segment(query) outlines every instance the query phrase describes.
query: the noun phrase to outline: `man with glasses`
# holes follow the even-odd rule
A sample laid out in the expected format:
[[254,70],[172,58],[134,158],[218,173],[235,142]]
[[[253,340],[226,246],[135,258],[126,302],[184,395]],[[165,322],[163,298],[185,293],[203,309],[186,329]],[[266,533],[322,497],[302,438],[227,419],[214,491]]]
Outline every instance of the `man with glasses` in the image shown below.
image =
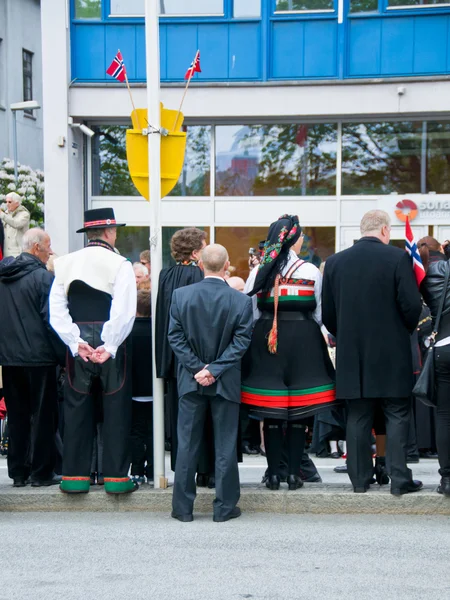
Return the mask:
[[3,253],[4,257],[12,257],[16,258],[22,251],[22,240],[25,233],[29,228],[30,222],[30,214],[28,210],[21,205],[22,199],[17,193],[13,192],[6,196],[5,200],[8,212],[4,212],[0,207],[0,219],[4,227],[4,248]]

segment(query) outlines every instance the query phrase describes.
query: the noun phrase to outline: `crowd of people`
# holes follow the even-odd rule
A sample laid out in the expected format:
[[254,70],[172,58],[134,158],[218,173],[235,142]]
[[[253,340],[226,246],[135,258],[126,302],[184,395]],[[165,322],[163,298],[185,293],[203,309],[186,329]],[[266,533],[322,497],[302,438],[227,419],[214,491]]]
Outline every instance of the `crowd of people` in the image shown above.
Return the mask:
[[[104,485],[107,494],[131,493],[153,478],[152,346],[151,331],[155,327],[157,376],[164,380],[166,442],[175,474],[172,517],[184,522],[192,521],[197,486],[215,487],[214,520],[220,522],[240,516],[238,463],[244,454],[265,454],[268,466],[262,481],[274,492],[286,481],[289,490],[297,490],[306,482],[322,481],[310,454],[340,457],[346,450],[347,464],[335,470],[348,473],[355,493],[365,493],[372,484],[391,485],[391,494],[398,496],[422,489],[406,464],[436,445],[441,477],[438,492],[450,498],[450,299],[446,248],[431,237],[418,242],[427,275],[419,291],[408,253],[390,245],[390,217],[382,211],[369,211],[361,221],[361,239],[351,248],[331,256],[322,270],[298,258],[304,239],[298,216],[284,215],[271,224],[260,252],[250,254],[248,281],[234,276],[226,248],[217,244],[206,245],[206,232],[192,227],[177,231],[170,241],[174,266],[161,270],[155,316],[150,313],[151,276],[150,251],[144,250],[134,265],[115,249],[118,224],[112,208],[86,210],[84,224],[77,233],[86,234],[88,244],[80,251],[54,258],[49,235],[40,228],[29,229],[29,215],[17,194],[10,194],[0,217],[0,359],[8,421],[8,473],[15,487],[59,485],[63,493],[87,493],[93,484]],[[411,392],[441,300],[445,305],[436,341],[436,412],[416,405]],[[435,431],[435,441],[417,442],[427,422]]]

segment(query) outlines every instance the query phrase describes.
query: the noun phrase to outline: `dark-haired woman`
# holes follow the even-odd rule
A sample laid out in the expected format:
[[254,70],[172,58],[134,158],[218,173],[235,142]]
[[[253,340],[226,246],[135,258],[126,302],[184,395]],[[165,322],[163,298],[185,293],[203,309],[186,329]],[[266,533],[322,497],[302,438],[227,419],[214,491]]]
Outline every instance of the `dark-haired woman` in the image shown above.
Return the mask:
[[438,333],[435,346],[435,373],[437,406],[436,411],[436,443],[440,468],[441,481],[437,491],[450,499],[450,284],[444,289],[445,278],[447,270],[450,266],[447,261],[444,249],[438,241],[428,236],[418,241],[419,250],[426,272],[426,277],[422,283],[421,290],[425,301],[430,310],[434,322],[436,318],[442,294],[446,295]]
[[288,489],[297,489],[303,485],[299,475],[305,440],[305,419],[335,400],[334,372],[321,331],[321,296],[322,276],[315,266],[297,258],[304,240],[297,216],[285,215],[270,225],[259,269],[253,269],[245,289],[257,299],[255,303],[260,314],[256,323],[250,347],[243,361],[242,402],[251,406],[251,415],[264,420],[264,433],[269,475],[266,484],[269,489],[280,489],[280,464],[283,447],[283,436],[286,435],[286,446],[288,450]]

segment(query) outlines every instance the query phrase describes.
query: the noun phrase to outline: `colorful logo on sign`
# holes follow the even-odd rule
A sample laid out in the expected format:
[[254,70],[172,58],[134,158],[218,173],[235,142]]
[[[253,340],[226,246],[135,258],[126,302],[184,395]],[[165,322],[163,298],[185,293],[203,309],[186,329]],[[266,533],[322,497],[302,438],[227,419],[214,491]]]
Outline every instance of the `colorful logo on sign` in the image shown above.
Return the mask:
[[396,205],[397,210],[394,211],[398,219],[403,222],[406,222],[407,216],[409,219],[409,221],[413,221],[417,217],[418,213],[418,207],[413,201],[405,199],[406,200],[399,201]]

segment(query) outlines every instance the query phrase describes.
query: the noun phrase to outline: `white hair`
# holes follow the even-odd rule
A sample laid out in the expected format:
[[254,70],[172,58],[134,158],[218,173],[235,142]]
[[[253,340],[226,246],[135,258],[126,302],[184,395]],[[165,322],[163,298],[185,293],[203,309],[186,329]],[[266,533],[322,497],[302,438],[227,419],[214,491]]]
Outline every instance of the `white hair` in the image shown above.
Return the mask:
[[391,221],[388,213],[382,210],[373,210],[366,213],[363,217],[361,221],[360,227],[361,235],[367,235],[370,233],[380,233],[383,226],[387,226],[390,227]]
[[48,236],[47,232],[45,230],[38,228],[32,228],[27,231],[24,235],[22,241],[22,249],[24,252],[28,252],[32,249],[35,244],[40,244],[45,241]]
[[22,202],[22,197],[18,194],[15,192],[11,192],[6,195],[5,200],[10,199],[16,202],[20,205]]
[[148,276],[149,274],[149,272],[146,266],[138,262],[135,262],[133,265],[133,269],[135,273],[140,271],[144,276]]

